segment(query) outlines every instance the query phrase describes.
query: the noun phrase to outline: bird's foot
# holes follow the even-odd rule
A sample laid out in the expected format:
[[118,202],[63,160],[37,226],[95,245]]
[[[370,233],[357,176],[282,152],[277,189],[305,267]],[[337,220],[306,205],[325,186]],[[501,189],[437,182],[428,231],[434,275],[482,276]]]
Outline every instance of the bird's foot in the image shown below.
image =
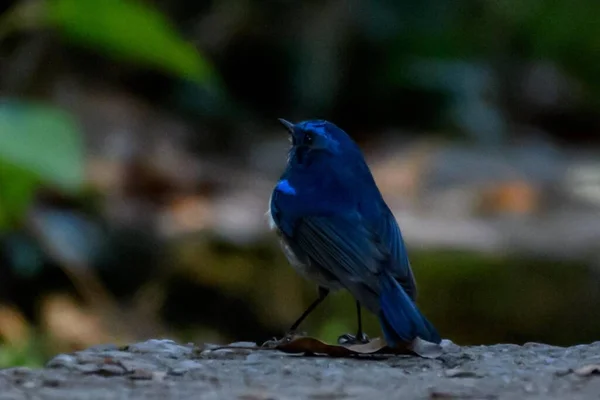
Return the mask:
[[287,339],[286,338],[290,339],[296,336],[305,336],[307,335],[306,332],[293,330],[290,330],[285,334],[283,339]]
[[356,336],[347,333],[338,337],[338,344],[343,345],[348,345],[365,344],[370,342],[370,341],[369,337],[363,332],[359,332]]
[[306,336],[305,332],[289,331],[283,336],[283,337],[279,339],[275,337],[270,340],[265,341],[262,345],[262,347],[269,347],[269,348],[273,347],[273,348],[278,346],[279,345],[289,342],[296,336]]

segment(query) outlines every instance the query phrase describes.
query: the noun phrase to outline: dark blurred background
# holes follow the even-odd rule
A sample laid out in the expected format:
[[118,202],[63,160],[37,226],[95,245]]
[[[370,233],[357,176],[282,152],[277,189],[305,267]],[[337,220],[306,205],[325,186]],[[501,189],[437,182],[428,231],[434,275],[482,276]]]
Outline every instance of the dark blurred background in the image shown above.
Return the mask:
[[[262,341],[282,334],[316,295],[316,287],[296,276],[279,250],[276,236],[268,231],[265,214],[271,190],[284,166],[288,141],[276,118],[293,120],[325,118],[342,127],[362,145],[380,188],[402,227],[420,289],[419,304],[444,336],[460,344],[540,341],[561,345],[600,340],[600,32],[598,0],[549,1],[495,0],[378,0],[265,1],[247,0],[20,0],[0,3],[0,365],[41,365],[49,355],[101,343],[123,343],[155,337],[197,342]],[[355,328],[354,304],[348,294],[335,294],[301,326],[309,334],[330,341]],[[380,334],[377,321],[369,315],[367,332],[373,337]]]

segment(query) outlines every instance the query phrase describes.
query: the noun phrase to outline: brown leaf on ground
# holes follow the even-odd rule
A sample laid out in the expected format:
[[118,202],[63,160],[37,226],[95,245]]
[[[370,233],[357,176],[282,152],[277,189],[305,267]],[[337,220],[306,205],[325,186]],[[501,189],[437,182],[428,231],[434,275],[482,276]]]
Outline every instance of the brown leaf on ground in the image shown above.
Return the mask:
[[600,364],[589,364],[591,365],[586,365],[575,370],[574,372],[576,375],[583,376],[600,375]]
[[305,354],[326,355],[334,357],[347,357],[373,355],[416,355],[425,358],[438,358],[442,353],[442,349],[439,345],[418,339],[402,347],[393,348],[388,346],[386,342],[380,338],[376,338],[365,344],[347,345],[334,345],[328,344],[315,338],[303,336],[291,336],[272,344],[269,346],[286,353],[299,354],[303,353]]

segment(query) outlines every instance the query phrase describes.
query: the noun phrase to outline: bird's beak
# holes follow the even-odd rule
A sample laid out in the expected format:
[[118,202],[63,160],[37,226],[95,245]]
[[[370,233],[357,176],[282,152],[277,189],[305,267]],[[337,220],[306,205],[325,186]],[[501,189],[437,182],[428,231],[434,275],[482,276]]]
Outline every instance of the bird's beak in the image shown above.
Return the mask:
[[290,134],[293,133],[294,129],[294,124],[284,119],[280,118],[279,117],[279,122],[288,130]]

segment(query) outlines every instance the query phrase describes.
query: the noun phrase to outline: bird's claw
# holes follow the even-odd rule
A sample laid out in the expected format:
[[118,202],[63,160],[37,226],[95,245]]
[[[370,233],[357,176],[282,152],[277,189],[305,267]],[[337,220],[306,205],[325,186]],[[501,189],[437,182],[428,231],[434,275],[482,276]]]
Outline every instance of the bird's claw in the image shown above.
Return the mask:
[[282,339],[278,339],[275,337],[273,337],[273,338],[264,342],[261,346],[263,348],[275,348],[281,343]]
[[343,345],[348,345],[365,344],[370,342],[370,339],[363,331],[355,336],[348,333],[342,335],[338,337],[338,344]]
[[306,332],[301,332],[294,330],[289,330],[285,335],[283,339],[290,339],[296,336],[306,336]]
[[307,335],[303,332],[292,331],[288,331],[281,339],[274,337],[271,339],[264,342],[261,347],[265,347],[274,348],[282,344],[290,342],[295,336],[303,336]]

